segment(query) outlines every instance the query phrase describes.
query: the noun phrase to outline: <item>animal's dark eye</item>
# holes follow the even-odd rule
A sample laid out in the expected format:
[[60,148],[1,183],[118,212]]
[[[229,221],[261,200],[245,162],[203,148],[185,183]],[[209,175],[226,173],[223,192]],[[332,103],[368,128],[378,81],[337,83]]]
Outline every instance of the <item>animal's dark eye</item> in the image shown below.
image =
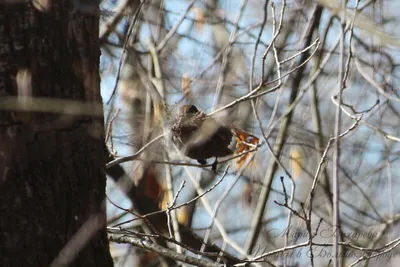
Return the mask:
[[188,108],[187,112],[193,114],[198,112],[198,110],[196,106],[192,105]]

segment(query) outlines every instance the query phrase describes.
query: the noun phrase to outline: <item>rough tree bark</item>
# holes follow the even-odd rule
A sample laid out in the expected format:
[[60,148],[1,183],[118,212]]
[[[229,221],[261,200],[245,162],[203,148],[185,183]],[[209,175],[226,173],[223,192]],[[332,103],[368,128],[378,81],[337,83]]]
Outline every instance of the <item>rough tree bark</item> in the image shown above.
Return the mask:
[[[103,143],[103,120],[98,71],[100,51],[99,47],[97,6],[90,6],[91,1],[36,1],[35,6],[29,1],[0,1],[0,266],[112,266],[105,227],[105,175],[104,170],[105,158]],[[80,101],[80,105],[70,106],[65,100]],[[76,110],[76,114],[66,114]],[[78,6],[79,2],[88,4]]]

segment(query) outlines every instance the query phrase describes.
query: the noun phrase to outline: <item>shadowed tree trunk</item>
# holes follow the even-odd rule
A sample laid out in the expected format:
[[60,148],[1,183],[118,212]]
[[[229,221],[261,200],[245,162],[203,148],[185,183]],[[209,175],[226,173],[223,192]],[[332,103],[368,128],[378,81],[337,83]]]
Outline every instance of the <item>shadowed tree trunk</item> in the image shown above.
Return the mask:
[[114,266],[110,255],[105,226],[105,177],[104,168],[105,160],[103,134],[103,120],[98,71],[100,52],[98,34],[98,6],[78,5],[77,2],[90,3],[86,1],[37,1],[33,4],[27,1],[8,1],[0,3],[0,246],[0,266]]

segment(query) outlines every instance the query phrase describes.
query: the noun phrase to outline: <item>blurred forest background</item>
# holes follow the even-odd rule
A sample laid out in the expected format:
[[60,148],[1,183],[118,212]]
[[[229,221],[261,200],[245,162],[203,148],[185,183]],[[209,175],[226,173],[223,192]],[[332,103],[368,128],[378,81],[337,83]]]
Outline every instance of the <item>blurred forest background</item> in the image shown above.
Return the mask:
[[[107,209],[110,240],[125,244],[111,243],[111,252],[117,266],[172,266],[171,259],[186,254],[185,263],[201,266],[219,266],[224,263],[243,267],[247,262],[257,266],[396,266],[400,263],[398,225],[400,220],[399,193],[400,121],[399,61],[400,37],[396,29],[400,19],[398,1],[337,1],[181,0],[103,0],[100,5],[101,87],[105,111],[106,143],[111,156],[108,164]],[[194,104],[206,114],[258,138],[258,142],[241,143],[234,139],[237,149],[234,157],[221,158],[216,174],[210,171],[211,159],[205,167],[181,154],[171,141],[170,130],[182,105]],[[148,244],[150,251],[142,250],[143,244]],[[162,254],[162,247],[170,247],[166,254]]]

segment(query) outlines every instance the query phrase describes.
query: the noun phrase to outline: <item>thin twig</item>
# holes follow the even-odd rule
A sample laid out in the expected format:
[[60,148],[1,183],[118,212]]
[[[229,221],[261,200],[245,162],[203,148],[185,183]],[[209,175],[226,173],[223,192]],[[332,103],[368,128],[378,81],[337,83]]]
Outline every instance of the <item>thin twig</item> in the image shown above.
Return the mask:
[[192,264],[196,266],[211,267],[221,267],[225,265],[213,263],[209,261],[200,259],[190,256],[181,254],[156,244],[147,239],[135,238],[131,236],[123,235],[109,234],[109,240],[113,242],[122,243],[128,243],[136,247],[151,251],[155,251],[156,253],[175,260],[189,264]]
[[168,42],[173,36],[186,17],[186,16],[194,4],[196,0],[191,0],[188,5],[186,9],[183,13],[179,20],[174,26],[167,34],[162,41],[158,44],[157,49],[158,52],[163,49]]

